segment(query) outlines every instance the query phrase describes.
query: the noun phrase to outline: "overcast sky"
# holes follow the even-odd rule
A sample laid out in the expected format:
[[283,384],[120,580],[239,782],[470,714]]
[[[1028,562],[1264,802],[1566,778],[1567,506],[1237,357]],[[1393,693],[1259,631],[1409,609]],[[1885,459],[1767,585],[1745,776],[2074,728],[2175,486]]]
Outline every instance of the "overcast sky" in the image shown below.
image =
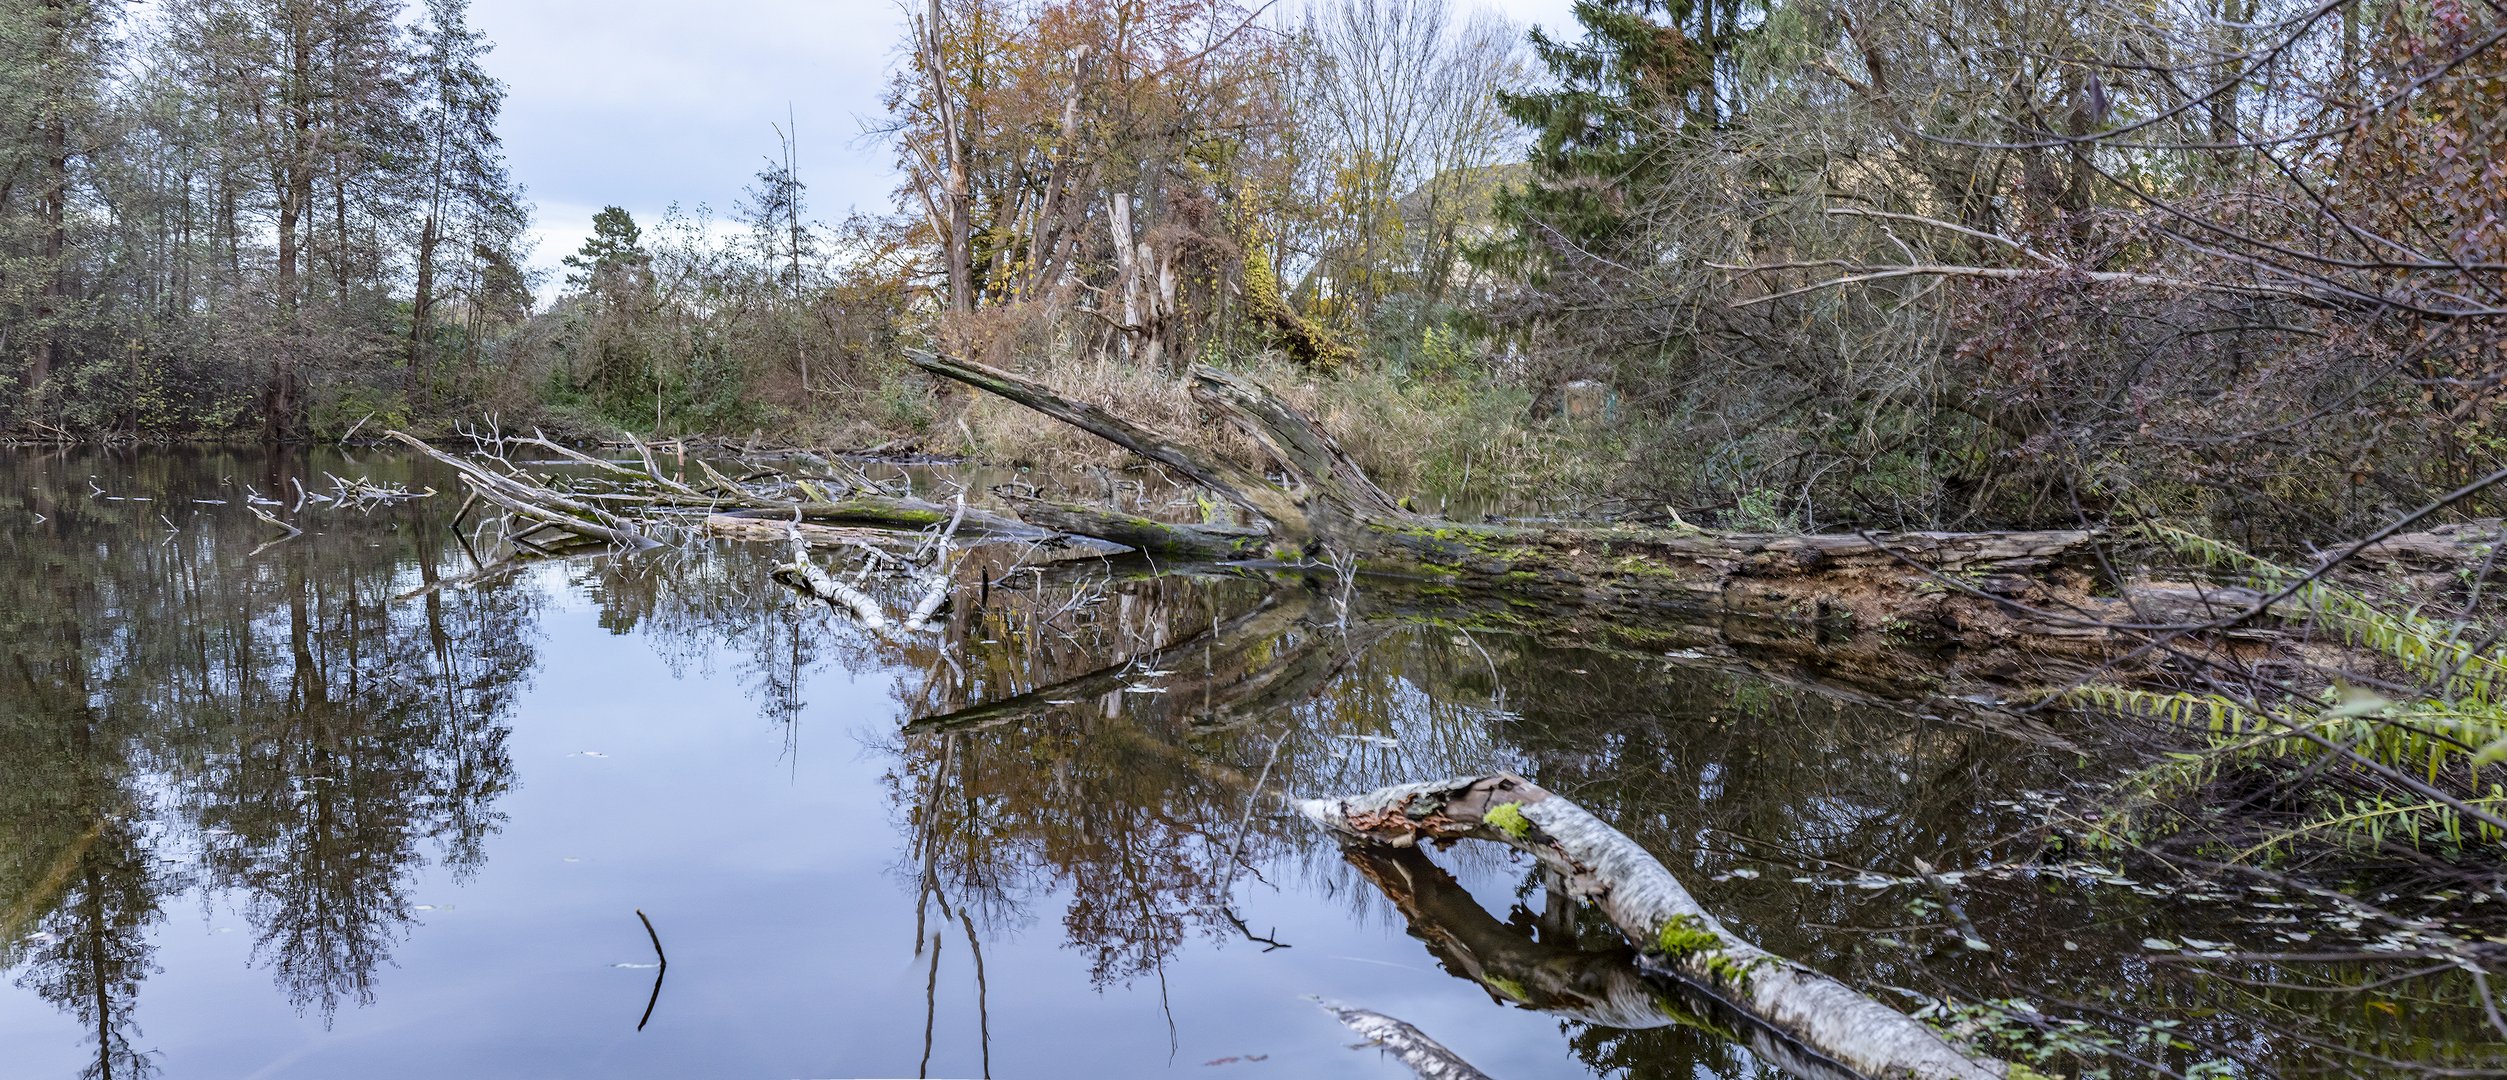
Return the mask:
[[[884,209],[895,184],[888,149],[861,134],[882,112],[879,94],[903,27],[893,0],[476,0],[472,20],[498,46],[488,65],[511,89],[502,126],[513,171],[537,207],[535,266],[551,268],[587,236],[592,217],[603,205],[621,204],[646,223],[674,201],[728,212],[756,172],[777,149],[774,127],[794,112],[801,143],[801,178],[809,185],[814,217],[835,222],[851,208]],[[1569,27],[1571,0],[1456,0],[1458,10],[1484,5],[1524,24]]]

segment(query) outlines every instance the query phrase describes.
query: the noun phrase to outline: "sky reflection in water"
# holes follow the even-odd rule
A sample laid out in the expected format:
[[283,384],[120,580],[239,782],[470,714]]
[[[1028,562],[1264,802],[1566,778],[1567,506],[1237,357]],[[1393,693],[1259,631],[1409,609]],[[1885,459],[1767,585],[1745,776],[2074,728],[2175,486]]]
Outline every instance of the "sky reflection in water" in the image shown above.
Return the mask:
[[[1327,593],[1289,582],[1160,578],[1112,565],[1036,576],[990,564],[941,634],[905,646],[877,643],[766,581],[773,554],[731,547],[546,565],[474,588],[427,586],[469,569],[443,498],[369,512],[307,507],[308,536],[275,546],[239,502],[338,473],[451,487],[403,459],[159,453],[0,456],[0,916],[4,1071],[26,1077],[857,1076],[1404,1075],[1304,999],[1315,993],[1408,1019],[1495,1076],[1751,1076],[1768,1069],[1740,1046],[1624,1001],[1626,952],[1596,920],[1549,902],[1531,868],[1471,850],[1355,859],[1251,795],[1257,779],[1307,795],[1490,768],[1517,768],[1611,816],[1761,943],[1871,985],[2076,993],[2163,978],[2118,941],[2189,923],[2160,896],[2072,893],[2038,879],[1978,891],[1967,907],[2002,951],[1977,957],[1908,913],[1918,890],[1857,888],[1844,868],[1896,868],[1909,854],[1974,861],[2036,820],[2016,793],[2061,787],[2080,761],[1993,733],[1973,719],[1927,720],[1924,673],[1836,664],[1815,646],[1702,625],[1639,635],[1556,622],[1529,636],[1463,629],[1435,597],[1367,596],[1345,623]],[[637,908],[651,915],[672,961],[650,1025],[638,1033],[655,971]]]

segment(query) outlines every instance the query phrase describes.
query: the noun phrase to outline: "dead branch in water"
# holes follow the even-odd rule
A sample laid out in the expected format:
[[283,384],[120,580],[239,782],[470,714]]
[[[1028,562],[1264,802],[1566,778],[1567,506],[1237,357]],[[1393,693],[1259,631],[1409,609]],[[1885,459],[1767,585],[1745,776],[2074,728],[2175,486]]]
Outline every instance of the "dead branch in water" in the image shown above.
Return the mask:
[[465,459],[445,452],[397,430],[384,432],[387,437],[457,471],[464,484],[485,501],[504,508],[518,517],[561,529],[576,535],[601,540],[630,549],[643,549],[658,545],[632,522],[584,500],[558,490],[496,457],[485,459],[507,465],[501,473],[481,460]]
[[[1127,532],[1125,545],[1250,555],[1290,562],[1324,561],[1362,573],[1417,578],[1572,606],[1630,614],[1727,611],[1865,626],[1929,627],[1944,636],[1978,641],[2054,635],[2021,615],[1998,596],[2053,606],[2087,598],[2091,578],[2076,564],[2093,535],[2083,530],[1957,534],[1924,532],[1865,536],[1749,535],[1597,525],[1508,526],[1427,519],[1400,508],[1318,424],[1251,380],[1203,366],[1190,372],[1195,398],[1262,444],[1286,480],[1280,484],[1180,440],[1071,399],[1034,380],[970,361],[912,353],[912,362],[934,374],[994,393],[1168,467],[1259,517],[1268,536],[1258,539],[1150,522],[1060,517],[1074,531]],[[1923,570],[1975,577],[1994,586],[1982,596],[1943,590]]]
[[1924,1024],[1808,967],[1775,955],[1737,936],[1705,909],[1655,856],[1574,803],[1509,773],[1398,786],[1348,798],[1306,800],[1296,804],[1309,818],[1355,840],[1411,847],[1421,840],[1493,840],[1529,854],[1560,876],[1569,894],[1596,904],[1640,952],[1648,965],[1678,977],[1798,1043],[1865,1075],[1943,1080],[2004,1080],[2007,1064],[1960,1050]]

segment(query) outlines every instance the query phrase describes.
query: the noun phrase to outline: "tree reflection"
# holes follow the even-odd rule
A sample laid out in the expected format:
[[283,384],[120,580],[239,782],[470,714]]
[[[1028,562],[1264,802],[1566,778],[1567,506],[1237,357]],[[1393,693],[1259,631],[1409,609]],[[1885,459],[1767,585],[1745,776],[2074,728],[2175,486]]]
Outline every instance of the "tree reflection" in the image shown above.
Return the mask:
[[0,820],[9,826],[0,830],[0,966],[21,969],[17,982],[76,1018],[93,1036],[93,1057],[81,1075],[100,1078],[147,1076],[153,1069],[149,1056],[133,1047],[133,1016],[139,985],[151,970],[148,928],[160,918],[160,895],[169,885],[137,828],[144,808],[136,791],[129,745],[103,730],[99,712],[89,707],[83,671],[70,662],[78,650],[73,637],[57,650],[28,649],[0,664]]
[[[351,471],[346,462],[260,459],[166,452],[120,462],[89,454],[8,458],[0,487],[26,492],[34,529],[0,531],[0,636],[12,657],[0,670],[0,906],[8,921],[0,962],[21,970],[18,980],[95,1030],[94,1076],[137,1076],[149,1067],[129,1028],[162,898],[195,886],[234,898],[256,933],[255,956],[294,1004],[329,1019],[341,1003],[371,1001],[376,971],[410,923],[406,886],[431,859],[459,875],[476,870],[501,819],[494,802],[512,783],[505,714],[536,659],[527,633],[538,598],[522,587],[422,591],[406,602],[393,597],[434,581],[448,560],[450,506],[425,503],[371,516],[330,514],[322,538],[260,549],[269,532],[240,511],[245,489],[290,492],[305,471]],[[358,464],[353,473],[420,485],[403,464]],[[89,473],[111,478],[112,491],[90,495]]]

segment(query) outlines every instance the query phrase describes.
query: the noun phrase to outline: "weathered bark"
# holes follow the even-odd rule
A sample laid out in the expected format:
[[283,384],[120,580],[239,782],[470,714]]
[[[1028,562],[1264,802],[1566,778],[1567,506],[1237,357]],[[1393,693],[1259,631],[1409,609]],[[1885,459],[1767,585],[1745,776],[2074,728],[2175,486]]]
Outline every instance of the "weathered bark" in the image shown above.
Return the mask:
[[1309,490],[1309,510],[1316,503],[1360,517],[1405,521],[1415,518],[1366,476],[1363,469],[1317,424],[1253,382],[1203,365],[1192,370],[1192,392],[1197,399],[1228,416],[1242,430],[1262,444],[1297,483]]
[[984,365],[927,354],[909,353],[909,360],[925,370],[994,394],[1080,429],[1173,470],[1270,522],[1276,540],[1297,544],[1306,539],[1305,514],[1295,499],[1250,471],[1208,455],[1182,441],[1124,419],[1094,405],[1068,399],[1043,384]]
[[640,550],[657,544],[632,523],[588,502],[544,487],[499,474],[475,462],[448,454],[397,430],[384,432],[385,436],[456,470],[465,484],[482,499],[521,517],[582,536]]
[[2388,573],[2412,575],[2431,574],[2454,575],[2486,567],[2492,575],[2507,573],[2507,553],[2498,550],[2503,540],[2507,540],[2507,526],[2497,519],[2485,519],[2394,536],[2355,551],[2346,546],[2327,553],[2326,558],[2345,558],[2351,564]]
[[1572,802],[1517,776],[1500,774],[1398,786],[1351,798],[1306,800],[1297,807],[1318,823],[1355,839],[1400,845],[1432,840],[1480,839],[1501,842],[1531,855],[1562,878],[1569,894],[1594,902],[1656,969],[1675,975],[1798,1043],[1866,1076],[1915,1080],[2003,1080],[2007,1064],[1960,1050],[1925,1025],[1825,975],[1765,951],[1728,931],[1651,853]]
[[771,571],[774,579],[798,588],[823,602],[846,609],[865,629],[875,633],[884,633],[890,623],[877,600],[830,574],[812,558],[808,541],[796,530],[792,533],[793,561]]
[[1481,907],[1476,897],[1419,849],[1361,842],[1345,846],[1344,857],[1391,901],[1406,921],[1411,935],[1421,940],[1449,973],[1481,985],[1496,1001],[1596,1026],[1630,1031],[1677,1025],[1748,1047],[1754,1055],[1798,1080],[1863,1080],[1682,982],[1645,973],[1634,948],[1588,949],[1575,945],[1571,931],[1560,940],[1537,940]]
[[1266,556],[1269,534],[1265,529],[1233,526],[1176,524],[1075,505],[1022,498],[1013,500],[1020,519],[1062,533],[1091,537],[1152,554],[1211,561],[1256,560]]
[[[1327,556],[1337,566],[1621,614],[1736,612],[1875,628],[1891,626],[1979,643],[2022,637],[2104,638],[2095,629],[2031,612],[2072,608],[2087,600],[2089,577],[2074,564],[2094,535],[2081,530],[1963,534],[1924,532],[1814,536],[1729,534],[1613,526],[1508,526],[1435,520],[1411,514],[1374,484],[1338,443],[1307,418],[1249,380],[1204,367],[1192,371],[1195,396],[1263,444],[1289,478],[1293,491],[1176,438],[1065,397],[1040,383],[977,363],[915,354],[917,366],[1024,405],[1168,467],[1258,516],[1269,530],[1268,556],[1289,561]],[[1149,530],[1143,538],[1189,546],[1166,530]],[[1255,547],[1250,538],[1229,545],[1241,553]]]

